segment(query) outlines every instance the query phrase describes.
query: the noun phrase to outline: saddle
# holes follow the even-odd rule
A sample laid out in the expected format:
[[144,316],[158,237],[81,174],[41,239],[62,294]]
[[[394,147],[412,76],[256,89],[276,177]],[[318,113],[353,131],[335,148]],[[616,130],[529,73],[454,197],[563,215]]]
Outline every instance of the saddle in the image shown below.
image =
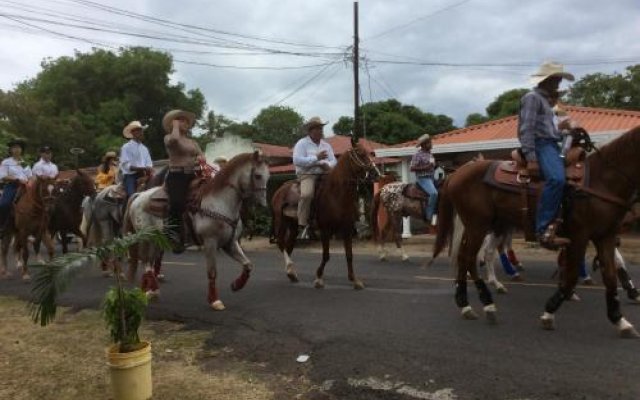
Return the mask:
[[[169,210],[169,198],[165,186],[162,186],[161,189],[156,191],[150,198],[145,210],[148,213],[159,218],[168,218]],[[196,178],[191,181],[188,191],[187,205],[191,205],[198,204],[200,197],[200,188],[205,181],[203,178]],[[189,207],[186,207],[185,210],[188,211]]]
[[[535,241],[534,223],[535,217],[535,204],[544,184],[544,179],[538,174],[533,174],[527,168],[527,163],[519,148],[511,152],[512,160],[493,162],[487,171],[484,178],[485,183],[496,188],[521,195],[522,211],[522,222],[526,240]],[[582,190],[588,186],[588,175],[585,150],[580,147],[573,147],[567,153],[565,159],[565,171],[566,183],[578,190]]]
[[108,190],[104,197],[104,200],[116,204],[123,204],[127,196],[125,188],[123,184],[119,184],[107,188],[104,190]]
[[408,184],[403,187],[402,191],[402,195],[407,198],[417,200],[424,202],[428,201],[429,196],[418,184],[412,183],[413,184]]
[[[286,192],[282,211],[284,216],[291,218],[297,219],[298,204],[301,196],[300,181],[291,181],[289,190]],[[324,175],[319,175],[317,179],[314,193],[314,197],[311,204],[310,216],[309,221],[313,221],[315,214],[316,207],[318,203],[318,196],[319,190],[323,182]]]

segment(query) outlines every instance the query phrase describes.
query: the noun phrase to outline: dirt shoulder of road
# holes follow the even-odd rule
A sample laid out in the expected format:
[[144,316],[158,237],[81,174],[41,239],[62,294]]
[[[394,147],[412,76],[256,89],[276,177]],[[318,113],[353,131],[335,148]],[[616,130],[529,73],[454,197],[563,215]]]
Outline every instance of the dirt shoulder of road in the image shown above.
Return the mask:
[[[109,377],[105,357],[105,348],[110,341],[101,314],[94,310],[71,311],[67,309],[61,309],[57,320],[46,328],[36,325],[29,319],[26,303],[12,298],[0,296],[0,351],[2,355],[0,363],[0,398],[17,400],[38,399],[100,399],[111,398]],[[203,399],[217,399],[221,400],[294,398],[301,393],[308,393],[312,388],[304,376],[291,378],[265,371],[265,366],[237,359],[230,348],[214,349],[208,348],[204,343],[217,333],[213,331],[186,330],[181,324],[161,321],[146,321],[141,332],[142,339],[152,341],[153,362],[154,398],[190,400]]]
[[[434,235],[422,234],[403,239],[403,248],[410,257],[430,257],[435,237]],[[514,239],[513,244],[516,254],[523,259],[532,258],[551,261],[556,259],[558,253],[541,248],[535,243],[526,242],[522,239]],[[620,250],[628,263],[636,264],[640,263],[640,235],[622,235]],[[256,237],[251,240],[243,240],[242,245],[245,250],[252,251],[266,250],[270,249],[277,250],[277,246],[264,237]],[[377,253],[377,247],[372,240],[358,240],[354,242],[353,251],[357,254],[372,254]],[[313,252],[321,252],[321,246],[319,241],[301,244],[298,248]],[[345,253],[340,242],[333,239],[330,252],[340,254]],[[390,257],[399,257],[393,242],[387,242],[385,246]],[[595,254],[595,250],[591,244],[587,250],[587,257],[588,265]],[[446,251],[441,256],[447,255]]]

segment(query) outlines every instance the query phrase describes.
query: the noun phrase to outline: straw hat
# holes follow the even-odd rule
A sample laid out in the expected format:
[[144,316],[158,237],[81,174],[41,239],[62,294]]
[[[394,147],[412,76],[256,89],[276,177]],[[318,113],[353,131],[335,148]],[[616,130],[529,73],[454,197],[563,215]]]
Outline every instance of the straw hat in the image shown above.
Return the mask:
[[321,127],[329,123],[327,122],[323,122],[320,117],[316,116],[315,116],[311,118],[304,124],[304,128],[307,133],[310,129],[320,126]]
[[166,133],[171,133],[172,129],[172,122],[177,118],[182,117],[186,118],[189,122],[190,127],[193,127],[196,118],[195,114],[190,112],[176,109],[168,112],[164,116],[162,121],[162,125]]
[[553,62],[547,62],[543,63],[535,73],[531,75],[530,82],[535,86],[548,78],[553,76],[557,76],[570,81],[575,81],[574,75],[564,71],[564,67],[562,64]]
[[140,129],[145,130],[149,126],[145,125],[142,125],[140,121],[131,121],[123,130],[123,136],[128,139],[133,139],[132,130],[136,129]]
[[107,151],[102,158],[102,162],[104,163],[107,159],[111,158],[114,159],[118,157],[117,153],[113,151]]
[[422,135],[417,139],[416,147],[419,147],[424,143],[431,140],[431,138],[429,134],[426,133]]

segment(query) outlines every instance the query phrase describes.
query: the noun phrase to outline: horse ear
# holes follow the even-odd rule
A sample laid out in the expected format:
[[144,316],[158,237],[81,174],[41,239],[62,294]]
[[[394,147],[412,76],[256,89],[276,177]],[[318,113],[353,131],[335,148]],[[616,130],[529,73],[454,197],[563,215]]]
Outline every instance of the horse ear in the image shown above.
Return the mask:
[[262,160],[261,154],[259,150],[255,150],[253,153],[253,161],[256,163],[260,163]]

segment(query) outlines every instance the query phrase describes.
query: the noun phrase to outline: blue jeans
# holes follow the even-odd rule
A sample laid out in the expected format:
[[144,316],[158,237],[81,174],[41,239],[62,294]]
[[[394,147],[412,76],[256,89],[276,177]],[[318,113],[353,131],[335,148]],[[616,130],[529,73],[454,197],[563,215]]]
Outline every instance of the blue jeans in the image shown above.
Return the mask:
[[544,232],[550,223],[554,221],[557,216],[563,196],[563,192],[565,184],[565,171],[563,159],[560,156],[560,149],[556,141],[548,139],[535,139],[535,151],[539,166],[542,176],[545,180],[539,205],[538,205],[536,225],[536,231],[539,235]]
[[132,174],[125,174],[124,177],[123,182],[126,194],[127,194],[127,198],[129,198],[136,192],[137,184],[137,180],[139,176],[137,172]]
[[12,182],[5,184],[2,194],[0,198],[0,229],[3,229],[5,224],[6,224],[15,198],[20,184]]
[[432,177],[417,177],[417,183],[425,192],[429,194],[429,199],[427,204],[425,208],[425,213],[427,220],[431,220],[432,216],[435,214],[437,201],[438,193],[436,188]]

